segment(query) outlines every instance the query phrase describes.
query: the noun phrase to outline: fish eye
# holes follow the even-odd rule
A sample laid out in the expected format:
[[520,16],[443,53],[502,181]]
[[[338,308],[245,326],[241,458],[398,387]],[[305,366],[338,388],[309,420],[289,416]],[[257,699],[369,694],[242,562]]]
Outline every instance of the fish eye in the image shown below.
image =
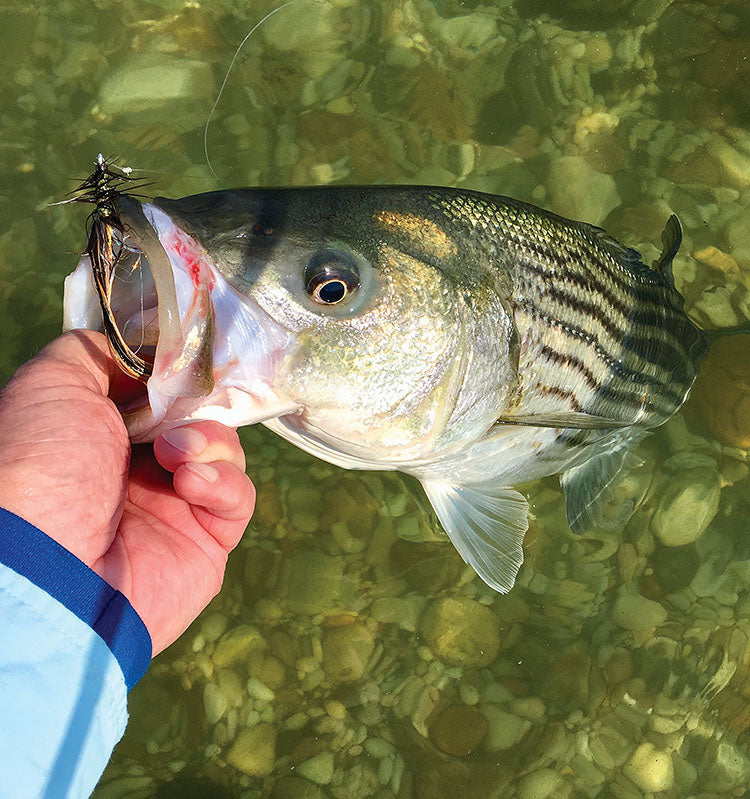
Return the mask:
[[327,249],[315,253],[309,260],[305,270],[304,281],[307,294],[315,302],[322,305],[334,305],[340,303],[351,294],[356,291],[360,284],[359,270],[354,260],[348,253],[337,250]]

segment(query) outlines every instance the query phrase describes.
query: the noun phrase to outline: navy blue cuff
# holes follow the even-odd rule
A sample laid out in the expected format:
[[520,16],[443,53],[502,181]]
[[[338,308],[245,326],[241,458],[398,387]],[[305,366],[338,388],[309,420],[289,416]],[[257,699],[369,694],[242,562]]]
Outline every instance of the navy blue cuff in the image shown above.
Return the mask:
[[0,508],[0,562],[36,585],[58,601],[96,632],[108,646],[121,668],[129,691],[144,674],[151,660],[152,648],[150,636],[143,622],[124,595],[113,588],[80,560],[51,538],[18,516]]

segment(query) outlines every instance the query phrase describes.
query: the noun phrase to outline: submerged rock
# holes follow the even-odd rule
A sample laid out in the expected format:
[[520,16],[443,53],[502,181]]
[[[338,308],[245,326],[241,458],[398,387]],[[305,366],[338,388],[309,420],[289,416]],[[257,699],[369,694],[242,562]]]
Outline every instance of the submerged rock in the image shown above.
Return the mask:
[[487,607],[466,597],[441,599],[429,606],[422,620],[421,628],[424,636],[436,656],[452,664],[465,667],[477,667],[486,666],[493,662],[497,656],[500,646],[499,621],[495,613]]
[[213,79],[209,65],[200,61],[178,60],[165,56],[157,58],[145,55],[137,55],[127,61],[104,82],[99,93],[99,110],[106,115],[131,114],[158,109],[165,110],[171,106],[209,96],[213,90]]
[[487,720],[477,708],[465,705],[451,705],[440,712],[429,728],[429,734],[431,739],[442,752],[455,756],[468,755],[477,748],[487,733],[488,727]]
[[647,742],[642,744],[637,748],[624,768],[624,773],[640,788],[644,791],[649,793],[670,790],[674,782],[674,770],[670,753],[656,748],[653,744]]
[[707,360],[703,365],[693,391],[694,399],[709,429],[722,443],[744,449],[750,449],[750,357],[750,336],[739,335],[721,338],[713,344]]
[[324,633],[322,642],[323,658],[323,668],[330,682],[337,684],[356,682],[363,677],[367,663],[374,649],[374,639],[372,634],[364,624],[353,623],[338,627],[328,628]]
[[663,544],[674,547],[682,546],[695,542],[704,532],[718,511],[720,497],[719,474],[714,470],[700,468],[677,473],[669,482],[661,498],[659,506],[651,521],[651,529]]
[[576,156],[564,156],[553,161],[547,181],[552,208],[561,215],[594,224],[601,224],[611,211],[620,204],[620,198],[614,178],[610,175],[599,172],[592,168],[584,158]]
[[260,724],[249,729],[242,730],[227,754],[226,759],[230,765],[249,776],[260,777],[270,774],[274,767],[275,759],[276,729],[270,724]]

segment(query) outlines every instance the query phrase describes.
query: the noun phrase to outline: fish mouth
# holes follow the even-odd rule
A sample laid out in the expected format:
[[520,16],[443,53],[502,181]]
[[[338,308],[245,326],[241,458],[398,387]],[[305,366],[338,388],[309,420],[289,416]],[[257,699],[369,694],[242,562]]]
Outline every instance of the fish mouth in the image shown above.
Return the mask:
[[211,419],[236,427],[299,411],[298,406],[276,393],[273,386],[279,365],[292,344],[289,334],[257,305],[228,284],[205,249],[154,203],[141,203],[125,194],[118,197],[119,229],[111,230],[117,255],[111,274],[111,289],[108,303],[113,324],[106,324],[106,302],[99,302],[91,277],[91,262],[86,255],[65,282],[64,329],[79,327],[102,330],[107,336],[116,361],[132,376],[135,372],[127,366],[134,363],[146,381],[146,392],[119,407],[133,442],[152,441],[161,431],[197,419]]

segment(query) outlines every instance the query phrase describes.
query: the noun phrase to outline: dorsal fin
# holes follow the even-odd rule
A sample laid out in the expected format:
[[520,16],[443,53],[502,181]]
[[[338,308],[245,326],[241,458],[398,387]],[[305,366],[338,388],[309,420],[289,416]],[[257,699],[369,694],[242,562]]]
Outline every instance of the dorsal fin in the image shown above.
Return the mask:
[[661,236],[662,244],[662,251],[658,259],[653,263],[653,269],[663,275],[674,288],[674,281],[672,267],[673,259],[677,253],[682,241],[682,229],[678,218],[675,214],[671,214],[667,222]]

